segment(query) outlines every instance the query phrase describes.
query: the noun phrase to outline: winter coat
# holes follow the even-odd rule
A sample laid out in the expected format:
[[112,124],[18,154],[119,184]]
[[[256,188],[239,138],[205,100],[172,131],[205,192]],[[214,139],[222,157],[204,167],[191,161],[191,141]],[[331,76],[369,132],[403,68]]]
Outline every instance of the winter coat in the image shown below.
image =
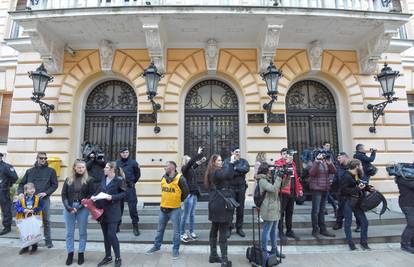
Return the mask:
[[106,177],[102,180],[100,189],[94,194],[96,195],[101,192],[107,193],[112,196],[112,200],[105,200],[107,199],[97,200],[95,203],[96,207],[99,208],[104,209],[104,213],[100,219],[100,222],[109,223],[117,223],[121,221],[121,204],[126,194],[125,190],[126,190],[125,180],[121,177],[114,177],[108,185],[106,185]]
[[33,183],[36,189],[35,194],[38,194],[43,192],[46,193],[46,197],[49,197],[52,193],[56,191],[58,187],[58,182],[55,170],[47,166],[47,164],[42,166],[35,163],[34,167],[27,170],[18,187],[17,191],[19,194],[24,192],[24,185],[28,183]]
[[372,164],[374,161],[376,157],[376,150],[372,151],[369,157],[367,156],[365,152],[356,151],[356,152],[353,157],[353,158],[357,159],[361,161],[364,173],[366,174],[368,169]]
[[[296,166],[294,161],[292,161],[293,172],[295,179],[295,185],[294,191],[296,195],[296,197],[299,197],[301,192],[303,191],[303,189],[300,181],[297,172]],[[288,183],[281,191],[282,194],[291,195],[291,180],[288,176],[287,179]],[[287,161],[286,160],[282,158],[276,161],[275,162],[275,166],[278,167],[282,167],[287,164]]]
[[88,173],[88,175],[92,178],[93,178],[94,183],[100,185],[100,183],[102,179],[105,175],[104,172],[104,168],[106,164],[106,161],[102,159],[97,159],[93,160],[91,159],[87,159],[86,161],[86,165]]
[[0,190],[9,190],[12,185],[18,180],[18,177],[13,166],[1,160],[0,163]]
[[234,173],[234,166],[231,162],[223,166],[223,168],[216,170],[210,174],[209,179],[211,184],[209,194],[209,200],[208,204],[209,216],[208,216],[210,221],[220,223],[230,223],[232,219],[233,215],[233,210],[227,210],[225,206],[225,201],[218,191],[219,190],[225,197],[234,196],[234,192],[229,188],[229,182],[233,179]]
[[281,185],[281,179],[276,176],[274,181],[272,184],[272,178],[267,175],[263,174],[259,174],[258,177],[260,189],[260,193],[266,192],[265,197],[260,207],[260,214],[263,220],[268,221],[276,221],[280,219],[280,203],[279,192]]
[[331,189],[332,192],[339,193],[340,182],[343,176],[344,176],[348,169],[348,167],[347,165],[337,164],[336,167],[336,172],[333,178]]
[[402,177],[396,177],[396,182],[398,186],[400,194],[399,199],[399,205],[401,208],[404,207],[414,207],[414,180],[405,179]]
[[118,159],[116,162],[117,166],[122,169],[125,175],[126,182],[129,188],[130,187],[134,187],[136,182],[138,182],[139,179],[141,175],[140,168],[137,162],[137,161],[134,160],[128,157],[127,159]]
[[323,161],[315,160],[313,163],[311,168],[309,172],[309,186],[311,190],[320,191],[329,191],[331,182],[330,179],[330,175],[334,175],[336,173],[336,169],[332,162],[328,163],[324,163]]
[[352,197],[353,196],[360,196],[361,194],[361,190],[358,185],[359,183],[355,178],[355,176],[348,171],[346,171],[346,173],[341,177],[340,184],[340,190],[339,188],[340,196],[344,199],[348,199]]
[[190,160],[186,165],[182,166],[181,171],[182,174],[185,178],[187,182],[189,189],[190,194],[199,196],[200,192],[196,174],[195,169],[199,166],[196,162],[202,158],[203,156],[202,154],[198,154],[194,156],[190,159]]
[[[240,158],[240,159],[235,161],[233,165],[234,167],[234,177],[231,179],[230,184],[231,187],[237,189],[246,187],[246,175],[249,171],[250,170],[250,166],[246,159]],[[226,159],[224,163],[224,165],[228,165],[230,161],[230,159]]]

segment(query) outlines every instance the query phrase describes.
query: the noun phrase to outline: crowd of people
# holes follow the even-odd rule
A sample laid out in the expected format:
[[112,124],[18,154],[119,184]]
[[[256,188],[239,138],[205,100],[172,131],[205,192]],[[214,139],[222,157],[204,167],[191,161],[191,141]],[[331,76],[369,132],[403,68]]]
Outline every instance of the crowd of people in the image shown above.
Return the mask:
[[[85,160],[74,160],[71,174],[65,179],[61,193],[64,208],[63,212],[66,230],[66,248],[67,252],[66,265],[71,265],[74,260],[74,237],[76,225],[79,230],[79,244],[77,260],[79,265],[84,264],[86,247],[89,210],[82,204],[82,200],[89,199],[100,194],[105,196],[94,201],[96,208],[104,210],[99,220],[104,240],[105,256],[97,265],[101,266],[114,262],[114,266],[118,267],[122,264],[119,240],[116,234],[120,231],[124,202],[127,202],[132,223],[133,234],[139,237],[136,185],[141,175],[139,164],[131,158],[128,148],[124,148],[119,151],[119,157],[117,161],[108,162],[94,151],[87,154]],[[334,233],[328,231],[325,219],[327,201],[333,205],[336,219],[333,231],[343,228],[350,250],[358,249],[353,241],[351,228],[353,214],[357,224],[356,232],[360,232],[360,245],[363,250],[369,250],[368,239],[368,220],[359,203],[368,191],[370,178],[377,172],[373,162],[377,153],[375,149],[366,150],[364,145],[358,144],[352,160],[344,151],[335,156],[331,150],[329,142],[325,142],[321,147],[313,151],[311,157],[302,161],[304,170],[308,173],[308,184],[312,200],[311,218],[312,226],[312,236],[319,240],[321,236],[335,237]],[[229,158],[223,159],[219,154],[213,154],[209,158],[203,180],[209,195],[208,206],[208,218],[211,223],[209,238],[210,250],[208,261],[212,263],[221,263],[221,267],[227,267],[232,265],[228,255],[228,239],[234,230],[241,238],[246,236],[243,228],[244,208],[247,185],[246,176],[250,169],[248,161],[241,157],[240,147],[233,147]],[[260,218],[262,222],[261,243],[262,255],[275,255],[281,258],[287,257],[277,248],[278,237],[283,244],[290,238],[298,241],[301,237],[293,230],[293,216],[296,199],[304,197],[304,186],[293,158],[295,152],[284,147],[280,152],[280,158],[274,162],[270,162],[263,151],[257,155],[254,167],[254,177],[257,185],[263,193],[263,200],[260,205]],[[165,166],[165,173],[160,180],[161,196],[158,225],[153,246],[146,253],[152,254],[160,250],[167,224],[171,220],[173,231],[172,259],[178,259],[180,244],[198,239],[195,227],[195,215],[200,191],[196,169],[208,160],[201,146],[193,156],[183,156],[180,172],[175,161],[168,161]],[[13,167],[4,161],[0,152],[0,194],[3,228],[0,235],[10,233],[12,224],[12,207],[15,206],[17,220],[33,215],[40,216],[43,222],[45,244],[49,248],[53,248],[50,219],[50,196],[58,189],[58,182],[55,170],[48,166],[46,153],[39,152],[33,167],[28,169],[19,183],[17,191],[18,199],[14,205],[11,201],[10,188],[19,179]],[[412,243],[414,235],[414,182],[396,180],[400,191],[400,206],[407,219],[407,226],[402,236],[401,249],[414,254]],[[19,254],[34,253],[38,248],[36,244],[20,249]],[[115,259],[111,258],[113,249]],[[217,245],[221,249],[218,255]],[[269,240],[271,247],[268,251]]]

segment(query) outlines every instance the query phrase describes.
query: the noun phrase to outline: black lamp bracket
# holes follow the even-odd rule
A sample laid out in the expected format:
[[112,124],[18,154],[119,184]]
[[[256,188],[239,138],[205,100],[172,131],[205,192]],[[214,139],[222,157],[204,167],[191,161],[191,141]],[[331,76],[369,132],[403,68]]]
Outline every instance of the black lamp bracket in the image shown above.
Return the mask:
[[369,130],[372,133],[376,133],[376,123],[380,116],[382,116],[385,114],[384,111],[387,105],[399,99],[397,98],[399,97],[388,97],[386,101],[373,105],[374,104],[369,104],[367,107],[368,110],[372,110],[373,124],[374,125],[370,127]]
[[267,125],[264,127],[263,131],[267,134],[271,133],[270,132],[269,122],[269,118],[272,113],[272,107],[274,103],[277,99],[277,95],[276,94],[272,94],[271,96],[270,94],[271,100],[267,103],[263,104],[263,109],[266,110],[267,114]]
[[160,104],[155,102],[154,99],[155,95],[149,95],[148,98],[152,104],[153,114],[155,118],[155,122],[154,133],[158,134],[161,130],[161,129],[158,125],[158,112],[161,108],[161,106]]
[[39,104],[41,111],[40,115],[43,116],[46,122],[46,133],[49,134],[53,132],[53,128],[49,126],[50,114],[54,109],[55,108],[53,104],[48,104],[42,101],[41,101],[39,97],[32,96],[31,98],[34,102]]

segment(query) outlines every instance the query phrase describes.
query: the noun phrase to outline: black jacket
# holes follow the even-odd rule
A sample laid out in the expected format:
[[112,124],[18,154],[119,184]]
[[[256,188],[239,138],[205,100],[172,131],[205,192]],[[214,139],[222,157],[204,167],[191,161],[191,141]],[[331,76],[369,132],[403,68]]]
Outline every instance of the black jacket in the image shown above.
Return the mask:
[[365,152],[362,152],[358,151],[354,154],[353,158],[357,159],[361,161],[364,173],[366,173],[369,166],[374,162],[376,156],[376,152],[377,151],[373,150],[369,157],[367,156]]
[[117,223],[121,221],[121,202],[124,198],[126,194],[125,189],[126,191],[126,187],[125,180],[121,177],[116,177],[106,186],[106,178],[102,179],[101,186],[95,194],[96,195],[101,192],[107,193],[112,196],[112,201],[104,200],[99,200],[95,202],[96,207],[104,209],[104,212],[100,220],[101,222],[108,223]]
[[336,172],[333,179],[331,187],[331,191],[334,192],[338,192],[340,187],[340,182],[343,176],[344,176],[348,169],[348,167],[347,165],[337,164],[336,167]]
[[[73,204],[74,198],[74,183],[68,184],[68,178],[67,178],[64,183],[62,188],[61,195],[62,200],[63,204],[66,209],[66,210],[70,212]],[[89,198],[95,193],[93,180],[90,176],[87,180],[86,184],[82,184],[80,195],[79,199],[75,199],[78,200],[87,199]],[[82,204],[80,208],[83,208]]]
[[225,201],[222,195],[217,191],[219,190],[225,197],[233,196],[233,191],[229,189],[230,183],[234,176],[234,166],[231,162],[223,166],[223,168],[215,170],[209,177],[209,180],[211,184],[209,194],[209,201],[208,205],[209,213],[209,220],[213,222],[226,223],[231,222],[233,215],[233,211],[225,209]]
[[[233,165],[234,171],[233,179],[231,179],[230,184],[231,187],[236,188],[245,187],[246,185],[246,175],[249,171],[250,170],[250,166],[246,159],[240,158],[239,160],[235,161]],[[224,161],[224,165],[228,165],[230,163],[230,159],[228,158]]]
[[196,162],[201,159],[203,155],[202,154],[198,154],[193,157],[190,160],[186,165],[182,166],[181,171],[182,174],[185,178],[186,179],[190,194],[196,195],[200,195],[199,187],[196,175],[195,169],[199,166]]
[[104,168],[106,164],[105,160],[101,159],[97,159],[93,160],[91,159],[87,159],[86,161],[86,165],[88,173],[88,175],[92,178],[95,183],[100,183],[102,179],[105,175],[104,174]]
[[344,175],[341,177],[340,182],[340,196],[345,199],[348,199],[352,197],[350,196],[360,196],[361,194],[361,190],[358,186],[358,184],[354,177],[355,176],[348,171],[346,171]]
[[18,178],[17,174],[14,169],[13,166],[3,161],[0,161],[0,190],[9,190],[12,185],[18,180]]
[[399,205],[401,208],[404,207],[414,207],[414,180],[411,180],[405,179],[401,177],[396,177],[396,182],[399,189],[400,194],[399,199]]
[[30,182],[34,183],[36,190],[36,194],[43,192],[45,192],[47,196],[45,197],[49,197],[52,193],[56,191],[58,187],[58,182],[55,170],[51,168],[46,165],[41,166],[35,163],[34,167],[27,170],[18,187],[18,193],[20,194],[24,192],[24,185]]
[[140,169],[138,163],[134,160],[130,158],[126,158],[128,159],[118,159],[116,162],[117,166],[121,168],[125,174],[126,182],[129,187],[133,187],[136,182],[138,182],[139,179],[141,175]]

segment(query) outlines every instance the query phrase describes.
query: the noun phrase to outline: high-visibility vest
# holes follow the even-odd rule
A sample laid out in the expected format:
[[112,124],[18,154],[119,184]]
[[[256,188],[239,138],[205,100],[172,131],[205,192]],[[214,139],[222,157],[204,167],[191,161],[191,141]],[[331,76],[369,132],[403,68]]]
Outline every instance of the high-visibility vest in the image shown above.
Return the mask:
[[[32,208],[30,209],[34,210],[34,209],[39,207],[40,198],[38,196],[34,196],[34,203]],[[26,209],[27,207],[26,202],[26,198],[24,197],[20,199],[20,203],[22,208]],[[16,213],[16,219],[23,219],[25,218],[25,214],[23,213]],[[42,211],[38,212],[32,213],[35,215],[42,216]]]
[[179,181],[181,177],[181,174],[178,174],[174,177],[172,182],[168,183],[165,177],[162,178],[161,183],[161,202],[160,206],[164,208],[179,208],[181,205],[181,193],[182,195],[181,189],[179,186]]

